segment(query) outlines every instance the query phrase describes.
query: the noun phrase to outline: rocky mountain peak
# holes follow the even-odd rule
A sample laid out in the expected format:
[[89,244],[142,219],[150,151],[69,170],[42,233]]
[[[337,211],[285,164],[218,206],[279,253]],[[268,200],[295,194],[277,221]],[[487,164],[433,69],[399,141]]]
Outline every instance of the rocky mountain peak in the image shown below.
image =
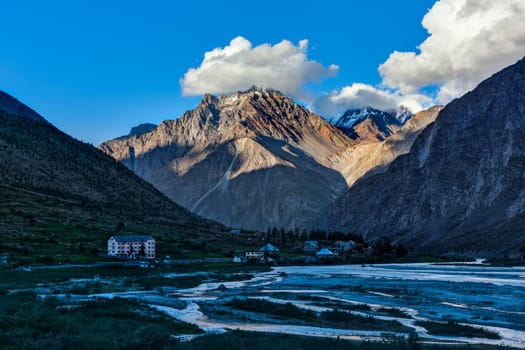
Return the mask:
[[238,106],[242,103],[250,102],[255,103],[258,101],[269,100],[290,99],[277,90],[261,88],[253,86],[250,89],[229,94],[222,95],[218,97],[211,94],[205,94],[199,104],[205,106],[213,105],[221,108]]
[[359,109],[352,109],[347,111],[339,118],[335,120],[334,125],[352,139],[362,141],[360,142],[383,140],[394,133],[401,127],[403,123],[391,114],[387,112],[375,109],[371,107],[366,107]]
[[202,105],[213,105],[217,103],[218,103],[218,99],[216,96],[206,93],[208,94],[204,94],[200,103]]
[[408,107],[401,105],[399,109],[400,110],[395,110],[390,113],[392,115],[403,124],[413,116],[413,115],[412,111]]
[[132,128],[130,132],[127,136],[140,136],[150,132],[156,129],[157,125],[156,124],[148,123],[142,123]]
[[[288,141],[298,142],[308,129],[310,133],[313,129],[328,128],[332,129],[328,133],[339,133],[339,131],[323,121],[321,117],[311,112],[276,90],[255,88],[217,97],[209,94],[205,95],[197,107],[193,110],[187,111],[180,119],[165,122],[165,126],[169,129],[168,133],[173,133],[175,129],[185,129],[191,137],[186,142],[190,144],[216,142],[220,143],[231,139],[267,137]],[[341,144],[352,143],[340,134],[332,140]]]

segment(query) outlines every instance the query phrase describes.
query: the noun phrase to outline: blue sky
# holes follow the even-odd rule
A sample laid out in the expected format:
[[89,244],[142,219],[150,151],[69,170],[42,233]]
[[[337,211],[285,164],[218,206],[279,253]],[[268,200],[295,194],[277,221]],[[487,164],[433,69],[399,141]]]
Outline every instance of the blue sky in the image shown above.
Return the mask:
[[308,39],[307,59],[326,67],[335,63],[339,68],[335,76],[326,78],[319,83],[304,82],[305,88],[312,96],[334,94],[329,101],[334,101],[343,87],[358,83],[378,87],[391,77],[388,88],[390,92],[401,89],[405,95],[433,84],[428,82],[412,91],[400,82],[395,72],[389,71],[381,76],[377,69],[395,51],[419,52],[415,49],[430,36],[421,23],[423,17],[434,5],[434,0],[407,0],[402,3],[384,0],[350,1],[230,1],[223,3],[216,1],[183,2],[167,1],[27,1],[21,0],[2,3],[0,66],[0,88],[33,108],[62,130],[77,138],[95,144],[127,133],[131,127],[143,122],[155,122],[175,118],[198,103],[199,96],[182,96],[181,80],[189,69],[199,67],[206,52],[227,46],[235,37],[242,36],[255,47],[264,44],[276,45],[286,39],[299,48],[299,40]]

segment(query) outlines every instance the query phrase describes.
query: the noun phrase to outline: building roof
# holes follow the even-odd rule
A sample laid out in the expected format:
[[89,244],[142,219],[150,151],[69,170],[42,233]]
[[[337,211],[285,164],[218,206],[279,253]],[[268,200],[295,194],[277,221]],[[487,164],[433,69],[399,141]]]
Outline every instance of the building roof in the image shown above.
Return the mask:
[[259,249],[260,252],[278,252],[279,250],[278,248],[269,243]]
[[154,239],[153,236],[149,235],[135,235],[131,236],[114,236],[110,237],[110,239],[112,238],[116,240],[118,242],[143,242],[152,239]]
[[318,256],[331,256],[335,254],[329,250],[330,249],[324,248],[322,249],[315,254]]

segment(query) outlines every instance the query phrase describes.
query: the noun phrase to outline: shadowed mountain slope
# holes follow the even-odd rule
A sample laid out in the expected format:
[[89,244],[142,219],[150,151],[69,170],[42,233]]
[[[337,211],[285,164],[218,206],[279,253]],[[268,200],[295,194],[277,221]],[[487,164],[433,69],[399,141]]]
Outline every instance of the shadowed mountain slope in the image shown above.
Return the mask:
[[118,162],[92,146],[76,140],[60,131],[34,112],[7,94],[3,94],[0,109],[0,226],[1,233],[0,251],[32,255],[58,251],[62,253],[83,254],[89,249],[103,248],[109,235],[118,231],[154,234],[158,238],[171,235],[173,239],[201,232],[220,232],[225,230],[220,225],[200,218],[179,206]]
[[521,60],[481,83],[475,90],[452,102],[442,110],[436,120],[422,132],[412,146],[409,154],[396,159],[384,173],[360,181],[332,206],[326,210],[321,222],[323,227],[330,229],[350,230],[364,234],[370,238],[388,236],[423,249],[441,252],[457,252],[492,255],[513,251],[525,246],[525,107],[525,61]]

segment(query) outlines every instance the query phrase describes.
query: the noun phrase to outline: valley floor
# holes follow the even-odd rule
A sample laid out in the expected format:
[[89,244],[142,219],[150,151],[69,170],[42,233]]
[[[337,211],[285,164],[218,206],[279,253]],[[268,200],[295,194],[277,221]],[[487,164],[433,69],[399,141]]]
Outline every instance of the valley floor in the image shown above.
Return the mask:
[[[79,305],[92,300],[123,298],[149,306],[151,311],[200,328],[206,334],[219,334],[237,330],[262,333],[274,333],[346,340],[373,341],[381,342],[410,337],[424,344],[487,346],[506,346],[514,348],[525,348],[525,267],[490,267],[479,264],[451,265],[422,263],[415,264],[352,265],[275,267],[271,271],[247,272],[230,271],[225,274],[195,271],[183,272],[142,272],[144,277],[125,275],[108,278],[104,275],[73,279],[30,289],[45,298],[51,297],[69,305]],[[191,335],[172,334],[176,338],[189,341],[199,334],[193,330]]]

